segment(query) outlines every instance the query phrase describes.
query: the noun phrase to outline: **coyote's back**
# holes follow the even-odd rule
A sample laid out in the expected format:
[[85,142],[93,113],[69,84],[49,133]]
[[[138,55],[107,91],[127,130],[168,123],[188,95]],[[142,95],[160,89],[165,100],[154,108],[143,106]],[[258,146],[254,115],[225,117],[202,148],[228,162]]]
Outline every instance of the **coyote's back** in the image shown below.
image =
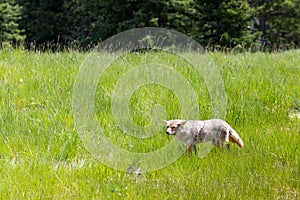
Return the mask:
[[204,120],[204,127],[202,130],[202,134],[208,136],[206,135],[210,135],[217,136],[216,141],[217,142],[216,145],[221,146],[226,142],[230,141],[237,144],[239,147],[243,147],[244,145],[243,141],[242,140],[235,130],[226,122],[220,119],[213,119],[209,120]]

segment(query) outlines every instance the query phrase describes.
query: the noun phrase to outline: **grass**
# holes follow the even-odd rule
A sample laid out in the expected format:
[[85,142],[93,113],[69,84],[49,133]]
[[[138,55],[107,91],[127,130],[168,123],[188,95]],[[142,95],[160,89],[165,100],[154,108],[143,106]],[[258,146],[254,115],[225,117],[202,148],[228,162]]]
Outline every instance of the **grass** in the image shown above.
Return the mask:
[[[215,148],[203,159],[196,156],[188,157],[184,155],[167,167],[137,176],[109,168],[93,157],[86,148],[74,126],[72,103],[73,86],[81,63],[86,55],[75,51],[64,53],[39,53],[8,49],[0,51],[0,174],[0,199],[7,199],[161,199],[299,199],[300,161],[300,119],[288,117],[291,111],[299,109],[300,89],[299,81],[300,67],[300,50],[275,53],[212,53],[211,56],[219,70],[223,80],[228,100],[226,119],[239,134],[245,143],[245,148],[240,149],[234,144],[229,152]],[[186,61],[170,54],[147,53],[126,55],[118,59],[106,70],[97,86],[95,106],[97,119],[107,137],[115,144],[131,152],[148,152],[161,148],[172,140],[164,133],[163,123],[157,130],[158,134],[143,140],[122,133],[114,118],[111,106],[112,90],[123,75],[135,66],[155,60],[180,72],[191,84],[198,96],[197,100],[200,111],[198,119],[211,118],[211,105],[210,97],[201,74],[197,74]],[[135,90],[130,99],[130,115],[136,124],[147,127],[150,123],[153,106],[158,105],[165,107],[165,118],[185,117],[181,113],[180,101],[171,91],[159,85],[149,84]]]

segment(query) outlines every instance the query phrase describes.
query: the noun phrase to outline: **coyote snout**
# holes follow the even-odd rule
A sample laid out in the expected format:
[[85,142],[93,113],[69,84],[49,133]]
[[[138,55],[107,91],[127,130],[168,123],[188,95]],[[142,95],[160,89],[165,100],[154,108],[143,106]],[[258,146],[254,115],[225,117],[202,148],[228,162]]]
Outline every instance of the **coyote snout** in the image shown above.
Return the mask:
[[196,154],[196,149],[195,145],[198,143],[211,141],[213,144],[219,147],[224,147],[229,148],[229,144],[226,143],[229,141],[235,143],[241,147],[245,146],[242,140],[233,128],[230,127],[229,124],[222,120],[218,119],[204,120],[205,121],[195,120],[182,120],[176,119],[178,120],[171,120],[169,121],[163,120],[166,126],[166,134],[175,136],[178,139],[184,142],[188,147],[188,151],[190,154],[193,149]]

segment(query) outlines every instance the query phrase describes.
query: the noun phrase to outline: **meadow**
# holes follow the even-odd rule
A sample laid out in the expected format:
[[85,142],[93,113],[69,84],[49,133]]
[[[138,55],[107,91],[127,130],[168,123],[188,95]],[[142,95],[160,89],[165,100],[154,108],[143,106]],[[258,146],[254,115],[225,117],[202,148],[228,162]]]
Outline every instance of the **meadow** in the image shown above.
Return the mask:
[[[250,53],[235,53],[211,52],[210,55],[221,75],[227,98],[225,119],[239,134],[246,145],[241,149],[236,145],[231,145],[230,151],[215,148],[204,158],[194,155],[189,157],[184,154],[174,162],[163,168],[137,175],[108,167],[93,156],[87,148],[74,125],[73,92],[76,77],[86,54],[75,51],[54,53],[46,52],[42,53],[16,49],[2,49],[0,55],[0,199],[7,199],[300,199],[300,119],[296,117],[300,110],[300,50],[266,53],[262,52]],[[198,119],[212,118],[212,103],[202,75],[194,72],[192,67],[186,61],[168,53],[148,52],[134,53],[118,58],[105,72],[97,85],[95,97],[95,115],[106,137],[121,148],[133,152],[147,152],[157,150],[168,144],[172,140],[165,133],[163,124],[157,126],[157,133],[151,137],[143,139],[124,134],[115,120],[111,106],[112,91],[122,76],[135,66],[156,60],[176,71],[189,81],[198,96],[196,100],[200,110]],[[165,107],[164,117],[169,119],[184,117],[180,111],[180,100],[168,89],[160,85],[148,84],[139,88],[132,93],[129,104],[132,121],[142,127],[151,124],[151,114],[154,106]]]

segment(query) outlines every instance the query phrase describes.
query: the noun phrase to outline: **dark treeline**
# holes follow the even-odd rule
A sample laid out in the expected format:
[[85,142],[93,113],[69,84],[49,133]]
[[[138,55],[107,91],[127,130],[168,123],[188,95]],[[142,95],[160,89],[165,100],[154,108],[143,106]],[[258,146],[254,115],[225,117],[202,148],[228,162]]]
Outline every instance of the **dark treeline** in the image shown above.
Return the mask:
[[107,0],[103,1],[89,0],[0,0],[0,43],[2,47],[4,44],[23,45],[28,48],[51,47],[71,47],[88,48],[100,42],[113,35],[126,30],[139,27],[162,27],[176,30],[185,34],[198,41],[201,45],[209,47],[231,48],[240,47],[257,49],[279,47],[300,47],[300,0],[195,0]]

